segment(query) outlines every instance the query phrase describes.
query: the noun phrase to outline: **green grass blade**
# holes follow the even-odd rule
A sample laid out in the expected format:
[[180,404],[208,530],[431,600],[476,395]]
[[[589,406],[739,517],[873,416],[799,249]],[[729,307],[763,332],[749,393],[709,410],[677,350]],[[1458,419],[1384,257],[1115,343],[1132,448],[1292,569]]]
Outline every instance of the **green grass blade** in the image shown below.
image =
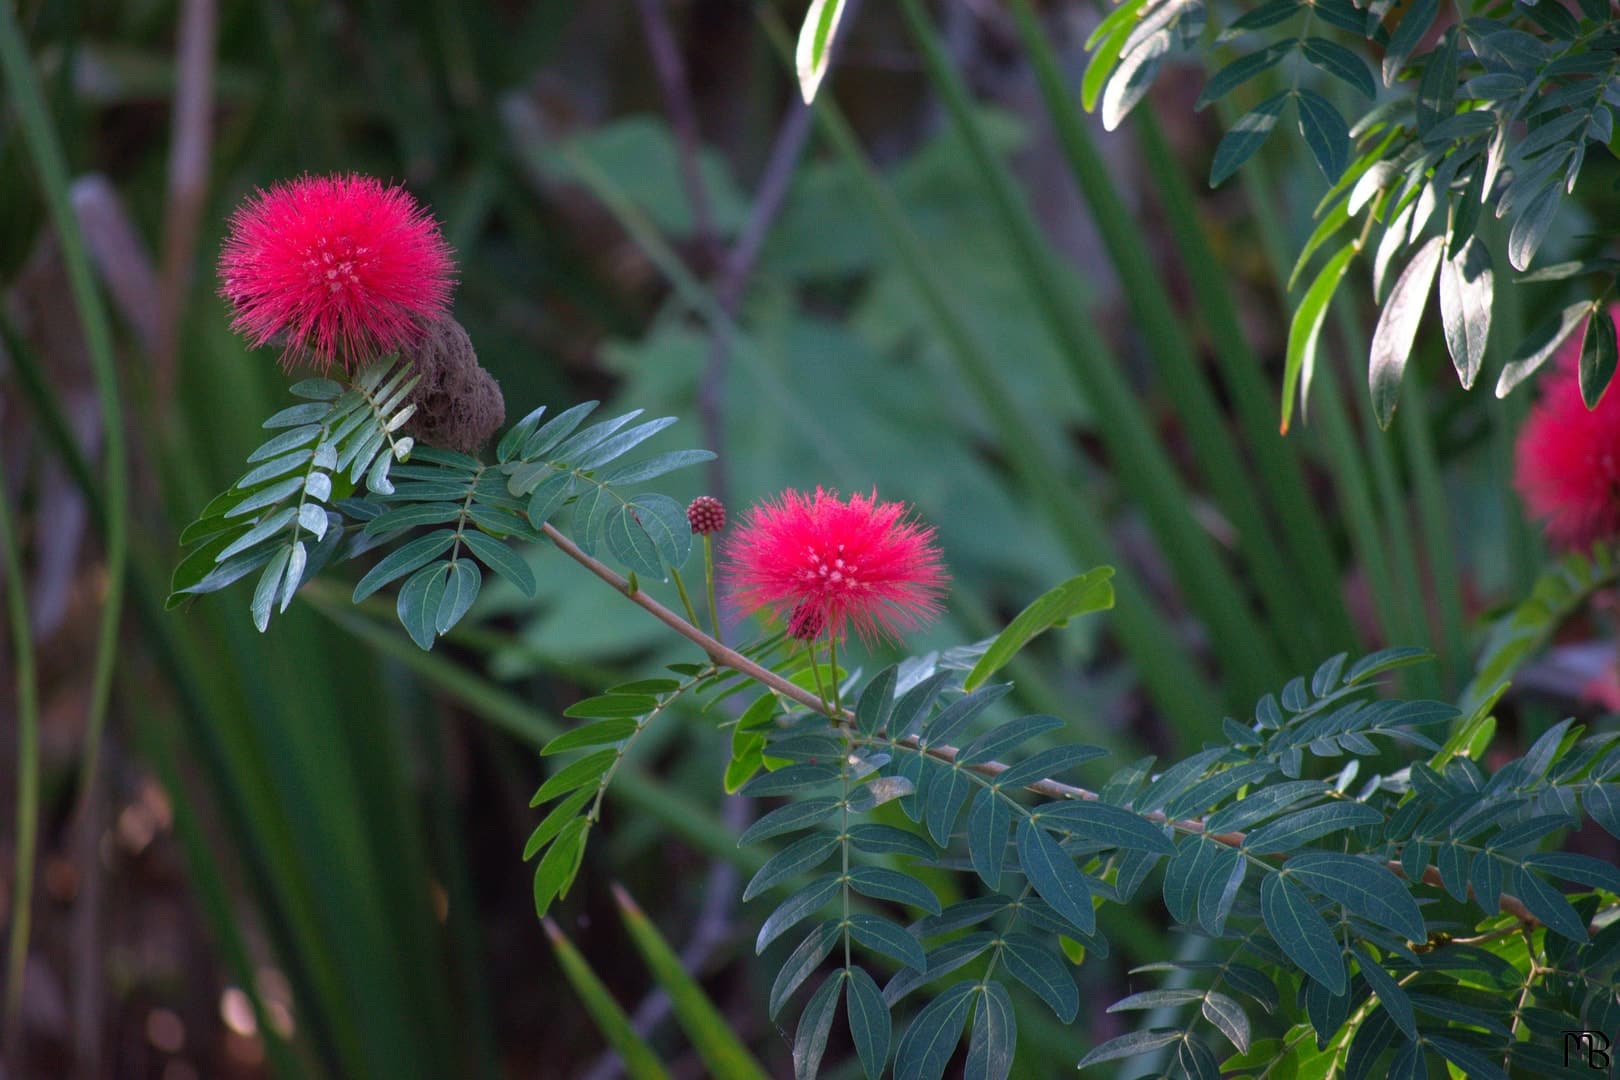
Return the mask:
[[[1385,554],[1385,545],[1360,447],[1356,441],[1337,379],[1328,374],[1317,397],[1311,428],[1320,437],[1350,540],[1352,552],[1371,593],[1380,633],[1378,645],[1400,643],[1403,626]],[[1265,159],[1258,156],[1247,163],[1239,175],[1276,282],[1281,283],[1291,262],[1288,243],[1277,209]],[[1223,123],[1232,121],[1236,110],[1227,102],[1221,102]],[[1289,438],[1303,437],[1307,430],[1299,430]]]
[[232,910],[230,891],[221,874],[221,862],[209,848],[200,821],[199,807],[183,782],[176,760],[175,735],[155,715],[144,709],[139,714],[138,732],[144,757],[153,764],[173,807],[174,829],[190,871],[192,887],[209,920],[216,944],[237,986],[247,995],[274,1075],[290,1079],[309,1075],[316,1062],[297,1058],[273,1023],[259,991],[255,969],[241,932],[239,916]]
[[[1503,531],[1506,541],[1507,591],[1512,595],[1524,595],[1530,590],[1546,560],[1545,546],[1514,491],[1509,487],[1504,493]],[[1489,411],[1491,446],[1490,476],[1510,477],[1514,471],[1515,442],[1531,404],[1532,396],[1526,393],[1516,393],[1496,402]],[[1498,289],[1493,293],[1492,342],[1519,342],[1527,332],[1524,289]],[[1501,251],[1506,230],[1487,215],[1480,225],[1482,239],[1487,239],[1493,250]],[[1500,350],[1504,365],[1510,359],[1505,350]]]
[[[425,877],[418,876],[409,897],[400,897],[399,884],[422,859],[411,855],[417,836],[398,837],[401,800],[394,785],[346,775],[354,755],[310,753],[349,737],[321,688],[342,683],[337,674],[352,660],[297,631],[270,651],[238,634],[239,612],[224,632],[193,632],[221,613],[192,613],[201,622],[182,631],[175,615],[165,619],[148,583],[158,576],[137,562],[130,580],[130,602],[147,632],[143,644],[172,670],[168,681],[184,697],[207,687],[182,713],[187,742],[198,748],[231,850],[244,865],[247,888],[299,1004],[300,1038],[337,1075],[453,1075],[445,1034],[450,1028],[444,990],[433,976],[434,937],[425,913]],[[103,610],[103,644],[92,681],[92,715],[83,775],[92,780],[113,652],[106,644],[117,627],[125,563],[124,436],[115,406],[107,411],[107,479],[98,486],[75,446],[52,430],[57,413],[47,381],[34,377],[30,395],[75,479],[83,484],[97,529],[107,537],[109,602]],[[55,216],[104,405],[116,401],[105,320],[65,198],[65,169],[51,144],[48,117],[16,86],[26,66],[9,7],[0,16],[0,57],[14,104],[41,165],[42,185]],[[225,384],[244,380],[221,367],[181,387],[224,432],[242,417]],[[281,665],[302,675],[301,688],[261,673]],[[387,865],[381,839],[405,849],[406,858],[396,867]],[[171,455],[149,452],[145,458],[175,472]],[[203,454],[196,461],[238,460],[234,451],[222,457]],[[234,683],[237,674],[256,685],[246,694]],[[245,378],[269,381],[270,366]],[[393,831],[370,827],[387,816]],[[188,661],[174,659],[183,638]],[[282,1071],[307,1076],[310,1065]],[[183,488],[164,484],[165,497]],[[400,933],[427,925],[430,933]]]
[[[333,591],[311,585],[299,593],[326,618],[383,655],[402,664],[438,690],[463,703],[484,720],[538,748],[564,730],[556,721],[513,695],[442,656],[418,650],[390,619],[389,624],[372,621],[353,612],[346,598]],[[737,849],[735,835],[708,809],[627,761],[621,766],[616,781],[608,790],[608,798],[627,804],[664,822],[671,831],[711,856],[722,858],[750,872],[763,863],[763,855],[754,849]]]
[[1287,440],[1277,432],[1275,399],[1260,360],[1246,338],[1225,275],[1198,219],[1192,190],[1150,110],[1136,110],[1134,124],[1147,168],[1158,180],[1160,203],[1180,252],[1224,378],[1230,389],[1247,444],[1253,448],[1255,465],[1281,519],[1290,551],[1307,577],[1302,593],[1314,600],[1315,618],[1322,624],[1323,654],[1357,645],[1354,630],[1341,605],[1324,601],[1339,594],[1339,570],[1333,555],[1332,537],[1305,479],[1302,440]]
[[1371,593],[1380,631],[1378,645],[1395,644],[1400,636],[1400,615],[1394,599],[1384,542],[1360,447],[1351,428],[1337,378],[1324,378],[1312,424],[1319,422],[1319,429],[1334,478],[1334,486],[1349,532],[1352,552]]
[[[180,637],[175,619],[163,612],[161,582],[165,577],[151,552],[138,552],[131,581],[132,608],[140,623],[145,644],[178,699],[177,717],[214,788],[215,806],[243,869],[245,880],[298,1001],[304,1004],[302,1030],[332,1072],[350,1073],[361,1067],[357,1039],[350,1029],[336,973],[320,940],[307,880],[297,866],[293,848],[276,825],[277,796],[263,769],[265,748],[243,725],[238,692],[225,675],[244,660],[202,659],[195,650],[198,643],[228,641],[240,620],[232,617],[193,636]],[[91,520],[100,529],[108,511],[101,490],[31,352],[0,326],[44,433],[86,500]],[[256,645],[237,640],[235,644],[252,648],[256,666],[263,661]]]
[[[1032,61],[1040,90],[1075,182],[1085,197],[1162,382],[1176,404],[1198,459],[1220,503],[1238,531],[1238,546],[1275,624],[1292,628],[1280,638],[1294,666],[1306,666],[1329,650],[1327,640],[1317,633],[1308,594],[1299,588],[1300,571],[1291,556],[1284,556],[1246,468],[1246,459],[1230,431],[1212,385],[1181,328],[1184,322],[1168,293],[1163,274],[1151,263],[1138,226],[1121,196],[1066,83],[1055,54],[1029,0],[1014,0],[1012,10],[1019,35]],[[1179,163],[1169,161],[1147,171],[1164,188],[1183,173]]]
[[[309,879],[296,867],[298,846],[266,825],[277,821],[279,798],[263,772],[264,747],[242,743],[240,696],[220,684],[219,674],[232,670],[257,670],[264,658],[244,650],[238,660],[199,663],[174,636],[175,625],[162,611],[159,571],[137,565],[131,588],[134,609],[143,626],[146,642],[186,706],[179,711],[191,744],[204,752],[215,791],[264,921],[298,1000],[305,1003],[303,1027],[321,1057],[342,1073],[362,1068],[359,1038],[348,1019],[350,995],[340,991],[338,973],[321,941]],[[109,471],[105,486],[99,484],[63,417],[60,404],[30,349],[11,347],[11,353],[44,432],[86,498],[92,523],[108,540],[109,554],[122,529],[124,480],[122,470]],[[212,685],[212,707],[204,707],[194,693]],[[93,742],[84,762],[86,776],[95,775]],[[8,12],[0,18],[0,44],[10,26]],[[90,282],[91,310],[99,311],[99,301]],[[229,637],[206,634],[196,640],[219,642]],[[16,345],[16,336],[6,327],[8,346]],[[8,78],[16,72],[8,57]]]
[[[15,858],[11,886],[11,909],[3,1018],[0,1028],[6,1046],[14,1048],[20,1058],[22,992],[30,938],[40,794],[40,769],[39,754],[40,720],[33,634],[28,608],[25,577],[9,498],[0,493],[0,566],[3,570],[13,658],[13,676],[16,682],[17,754],[16,777]],[[4,462],[0,457],[0,475],[5,475]]]
[[1284,671],[1273,637],[1261,626],[1235,577],[1189,509],[1190,498],[1117,362],[1086,320],[1081,307],[1059,284],[1064,278],[1008,168],[990,150],[975,121],[967,89],[940,44],[920,0],[901,0],[901,11],[918,44],[927,71],[981,175],[1014,253],[1079,386],[1090,402],[1116,471],[1143,509],[1189,603],[1204,622],[1236,696],[1247,701],[1278,682]]
[[1470,660],[1451,518],[1436,451],[1422,379],[1408,377],[1405,388],[1406,410],[1399,422],[1426,556],[1427,582],[1431,585],[1439,616],[1442,646],[1440,652],[1443,695],[1447,698],[1459,687]]
[[[1080,565],[1111,565],[1119,568],[1114,583],[1119,602],[1110,618],[1150,694],[1181,731],[1196,731],[1213,723],[1208,705],[1213,693],[1207,681],[1179,651],[1162,647],[1176,635],[1095,515],[1086,510],[1066,473],[1074,467],[1047,449],[1049,442],[1029,435],[1044,430],[1018,406],[1004,386],[988,352],[964,322],[892,192],[884,186],[858,144],[852,129],[832,98],[822,98],[815,111],[823,133],[852,169],[878,226],[922,304],[928,311],[949,355],[997,430],[1000,448],[1027,494],[1048,512],[1055,530]],[[768,8],[762,20],[781,51],[787,33]]]
[[599,1030],[617,1055],[631,1080],[665,1080],[669,1075],[653,1051],[638,1034],[607,988],[594,973],[585,959],[560,931],[553,920],[545,918],[543,924],[563,973]]
[[[495,1028],[495,1014],[484,962],[486,954],[482,918],[468,863],[467,841],[472,836],[453,794],[447,770],[434,769],[428,781],[426,824],[433,849],[433,865],[442,870],[447,897],[446,927],[450,967],[449,992],[457,1004],[457,1038],[463,1057],[477,1066],[463,1073],[468,1079],[493,1080],[500,1076],[500,1061]],[[442,719],[430,701],[417,694],[400,711],[412,714],[421,752],[428,761],[449,761]]]
[[[387,978],[392,964],[400,991],[384,1022],[391,1031],[406,1026],[417,1033],[416,1073],[427,1077],[466,1073],[454,1056],[459,1019],[450,999],[444,968],[443,931],[434,915],[429,884],[437,876],[426,854],[417,792],[413,790],[403,726],[394,720],[409,698],[408,691],[396,691],[386,708],[367,707],[376,692],[363,680],[334,680],[341,688],[321,694],[331,710],[330,719],[351,782],[332,808],[336,815],[355,824],[353,888],[345,921],[366,922],[368,908],[376,928],[366,948],[374,979]],[[344,639],[327,626],[303,638],[330,655],[342,655]]]
[[669,995],[677,1019],[712,1075],[723,1080],[766,1080],[768,1074],[732,1031],[731,1025],[682,965],[680,960],[632,898],[616,884],[613,891],[624,922],[637,948],[658,982]]
[[[109,321],[95,282],[84,240],[70,202],[67,165],[39,88],[38,79],[11,5],[0,6],[0,69],[33,158],[61,250],[90,360],[103,424],[106,510],[104,521],[105,566],[102,604],[89,697],[78,793],[85,806],[99,771],[99,752],[111,687],[127,568],[128,486],[125,433]],[[80,815],[88,830],[99,827],[88,815]]]
[[[1393,608],[1398,613],[1397,636],[1389,644],[1427,643],[1432,640],[1425,611],[1425,594],[1417,564],[1406,494],[1396,468],[1390,440],[1377,423],[1369,396],[1356,393],[1357,411],[1361,419],[1363,455],[1370,462],[1374,485],[1380,505],[1393,576],[1370,584],[1393,591]],[[1347,298],[1342,293],[1333,310],[1349,357],[1366,357],[1369,347]],[[1422,696],[1439,696],[1438,670],[1432,665],[1419,665],[1403,670],[1400,679],[1407,692]]]
[[133,593],[149,646],[179,700],[177,715],[186,744],[202,766],[200,773],[208,779],[212,804],[282,967],[302,1008],[300,1028],[328,1072],[345,1076],[365,1067],[360,1037],[342,991],[340,976],[323,936],[312,885],[281,811],[282,800],[266,769],[269,748],[247,722],[240,689],[229,672],[236,661],[223,654],[199,655],[198,646],[203,641],[236,646],[229,636],[242,620],[233,613],[215,612],[213,626],[194,635],[178,636],[173,617],[163,615],[160,590],[150,584],[159,578],[138,563]]
[[1610,587],[1620,575],[1620,565],[1616,552],[1601,544],[1588,553],[1570,553],[1547,567],[1517,605],[1504,611],[1490,623],[1470,681],[1457,699],[1464,716],[1475,712],[1516,675],[1520,668],[1543,650],[1549,640],[1572,615],[1586,606],[1595,591]]

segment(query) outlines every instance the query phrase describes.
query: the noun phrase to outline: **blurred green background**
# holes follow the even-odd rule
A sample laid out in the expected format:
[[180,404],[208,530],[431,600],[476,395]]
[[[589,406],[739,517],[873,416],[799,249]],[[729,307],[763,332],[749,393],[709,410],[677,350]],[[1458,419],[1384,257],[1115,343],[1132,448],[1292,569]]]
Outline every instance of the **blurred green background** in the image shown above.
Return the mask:
[[[1289,270],[1324,186],[1296,143],[1277,139],[1237,183],[1204,189],[1219,120],[1191,110],[1200,74],[1174,72],[1121,131],[1106,136],[1076,105],[1084,37],[1102,13],[1088,3],[869,4],[856,16],[815,114],[803,109],[779,47],[804,7],[715,0],[608,2],[21,0],[13,15],[31,72],[68,165],[67,199],[113,330],[111,359],[129,442],[130,578],[100,756],[88,756],[86,716],[105,589],[106,441],[83,305],[75,303],[15,83],[0,102],[0,266],[6,495],[38,665],[41,773],[38,872],[26,897],[14,881],[18,712],[0,713],[0,913],[29,902],[35,919],[19,1015],[0,1054],[5,1076],[616,1076],[534,915],[522,852],[543,743],[570,701],[684,655],[654,622],[550,550],[530,552],[542,590],[536,605],[491,585],[471,619],[427,655],[411,646],[384,599],[351,608],[339,568],[261,638],[247,620],[248,586],[163,613],[179,528],[239,472],[263,418],[286,401],[272,350],[249,355],[229,330],[212,271],[226,217],[252,188],[307,171],[357,170],[404,183],[438,215],[460,261],[456,311],[506,394],[509,417],[590,398],[683,418],[653,449],[706,444],[722,461],[674,480],[671,495],[720,494],[734,511],[787,486],[869,490],[910,502],[939,532],[954,581],[948,617],[909,644],[919,652],[981,640],[1044,588],[1102,561],[1121,567],[1119,609],[1050,637],[1012,670],[1021,707],[1069,717],[1068,736],[1134,755],[1195,750],[1221,719],[1336,650],[1419,643],[1439,653],[1403,690],[1452,698],[1469,677],[1479,616],[1525,592],[1544,556],[1507,487],[1513,429],[1528,400],[1457,391],[1436,328],[1425,329],[1395,430],[1379,436],[1364,406],[1366,291],[1340,298],[1306,423],[1283,440],[1275,431]],[[700,1017],[674,1017],[614,905],[612,882],[633,895],[767,1073],[790,1073],[788,1037],[762,1015],[773,967],[754,957],[735,838],[757,809],[720,791],[727,736],[715,715],[687,714],[644,739],[557,923],[675,1076],[705,1075]],[[1169,949],[1150,905],[1115,918],[1116,950],[1077,969],[1090,1001],[1121,992],[1129,966]],[[1602,665],[1576,649],[1503,713],[1518,740],[1566,710]],[[1030,1022],[1019,1049],[1022,1075],[1056,1076],[1119,1023],[1099,1012],[1069,1031]],[[1553,242],[1569,249],[1617,214],[1611,176],[1595,165]],[[1501,290],[1493,334],[1517,342],[1537,293]]]

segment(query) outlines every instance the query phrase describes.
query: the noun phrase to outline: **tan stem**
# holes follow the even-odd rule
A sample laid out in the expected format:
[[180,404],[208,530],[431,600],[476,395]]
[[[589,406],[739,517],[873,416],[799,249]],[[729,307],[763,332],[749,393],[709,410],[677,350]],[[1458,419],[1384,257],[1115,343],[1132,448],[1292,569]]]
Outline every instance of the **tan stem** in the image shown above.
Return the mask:
[[[853,714],[844,708],[835,712],[815,695],[725,645],[640,590],[631,591],[627,580],[598,560],[590,556],[550,524],[545,524],[542,531],[558,548],[645,611],[700,648],[712,662],[751,677],[781,695],[846,727],[853,724]],[[1097,801],[1100,795],[1090,790],[1043,778],[1024,786],[1026,790],[1053,798]],[[1171,824],[1176,830],[1192,834],[1204,834],[1204,823],[1197,819],[1169,819],[1163,812],[1157,811],[1141,815],[1151,821]],[[1500,910],[1532,926],[1540,924],[1519,899],[1505,893],[1500,897]],[[912,747],[945,762],[953,762],[961,751],[948,745],[922,747],[915,736],[900,741],[900,745]],[[965,766],[972,771],[993,778],[1010,767],[996,760]],[[1229,847],[1241,848],[1246,838],[1242,832],[1208,834],[1208,838]],[[1443,886],[1438,870],[1430,865],[1420,879],[1425,885]],[[1404,878],[1404,872],[1398,860],[1388,861],[1389,870]]]

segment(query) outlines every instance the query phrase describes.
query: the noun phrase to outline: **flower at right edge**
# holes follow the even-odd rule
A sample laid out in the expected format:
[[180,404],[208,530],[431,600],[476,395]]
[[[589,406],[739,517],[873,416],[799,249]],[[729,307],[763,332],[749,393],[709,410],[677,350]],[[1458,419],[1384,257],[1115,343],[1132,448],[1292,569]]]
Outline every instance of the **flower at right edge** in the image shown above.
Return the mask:
[[[1597,541],[1620,537],[1620,391],[1611,384],[1594,409],[1586,408],[1579,386],[1580,338],[1573,339],[1560,349],[1554,370],[1541,380],[1541,392],[1518,435],[1515,456],[1514,485],[1531,515],[1542,522],[1550,542],[1563,549],[1586,549]],[[1610,315],[1620,321],[1620,304],[1610,307]]]
[[939,614],[948,579],[932,528],[908,518],[906,505],[856,494],[846,501],[818,487],[813,496],[792,490],[752,507],[723,547],[732,595],[749,610],[768,608],[788,622],[788,635],[806,641],[824,634],[835,640],[845,638],[850,627],[868,644],[916,629]]

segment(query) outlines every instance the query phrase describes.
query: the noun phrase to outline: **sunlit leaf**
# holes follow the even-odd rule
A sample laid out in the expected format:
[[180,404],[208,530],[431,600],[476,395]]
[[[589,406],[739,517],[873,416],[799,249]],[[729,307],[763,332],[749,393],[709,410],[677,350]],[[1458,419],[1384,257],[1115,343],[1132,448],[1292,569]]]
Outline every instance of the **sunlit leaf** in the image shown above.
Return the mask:
[[1217,146],[1211,167],[1209,186],[1217,187],[1255,154],[1270,136],[1283,109],[1292,98],[1288,92],[1280,92],[1267,99],[1233,122]]
[[802,96],[806,104],[812,103],[826,73],[833,45],[845,5],[844,0],[812,0],[799,34],[795,55],[795,64]]
[[1590,301],[1580,301],[1568,305],[1535,326],[1515,350],[1513,357],[1504,365],[1497,383],[1495,393],[1498,398],[1504,397],[1551,358],[1576,329],[1588,319],[1594,307]]
[[1064,626],[1070,618],[1113,607],[1114,595],[1110,579],[1115,571],[1110,567],[1099,567],[1056,586],[1028,605],[994,640],[964,681],[964,689],[970,692],[981,686],[1038,635],[1051,628]]
[[1418,325],[1427,302],[1445,245],[1445,237],[1437,236],[1427,241],[1403,270],[1382,308],[1373,334],[1369,367],[1369,382],[1374,414],[1381,428],[1388,428],[1396,407],[1407,360],[1411,353]]
[[1281,412],[1281,431],[1286,435],[1290,426],[1296,391],[1303,416],[1314,375],[1317,344],[1329,304],[1358,248],[1357,244],[1349,243],[1338,250],[1320,270],[1293,314],[1287,342]]
[[1186,1034],[1179,1029],[1156,1028],[1145,1031],[1133,1032],[1108,1040],[1087,1053],[1078,1063],[1078,1068],[1084,1069],[1096,1064],[1146,1054],[1184,1039]]
[[1494,275],[1487,246],[1475,237],[1470,237],[1454,257],[1446,259],[1440,266],[1440,307],[1446,343],[1463,389],[1471,388],[1480,369],[1490,332],[1494,290]]

